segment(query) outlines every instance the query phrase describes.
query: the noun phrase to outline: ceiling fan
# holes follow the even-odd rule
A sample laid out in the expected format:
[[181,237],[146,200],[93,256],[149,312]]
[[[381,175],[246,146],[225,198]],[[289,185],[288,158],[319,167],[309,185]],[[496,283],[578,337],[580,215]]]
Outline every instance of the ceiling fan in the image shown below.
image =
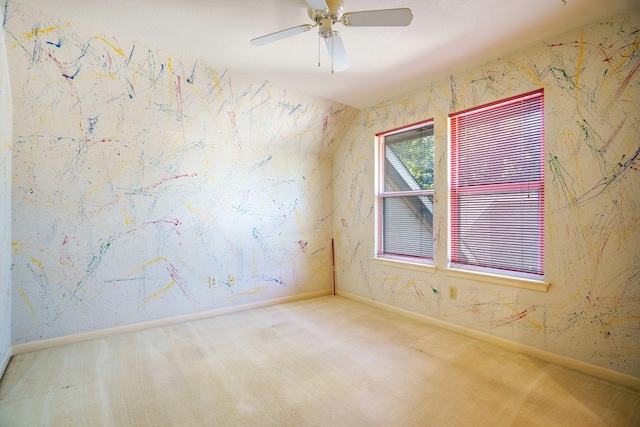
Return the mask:
[[266,44],[308,31],[318,26],[319,37],[325,40],[329,55],[332,59],[332,71],[345,71],[349,66],[349,60],[341,38],[338,32],[333,29],[333,24],[340,23],[346,26],[360,27],[381,26],[407,26],[411,23],[413,16],[411,10],[407,8],[386,9],[351,12],[343,13],[343,0],[305,0],[308,6],[308,15],[315,24],[304,24],[252,39],[251,43],[256,46],[260,46]]

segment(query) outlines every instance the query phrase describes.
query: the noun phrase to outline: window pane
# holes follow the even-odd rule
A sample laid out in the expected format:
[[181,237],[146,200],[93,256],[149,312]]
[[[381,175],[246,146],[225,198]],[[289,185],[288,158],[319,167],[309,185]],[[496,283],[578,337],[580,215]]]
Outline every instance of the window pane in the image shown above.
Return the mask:
[[526,273],[541,274],[542,263],[539,242],[539,230],[541,219],[539,211],[540,200],[538,191],[497,194],[481,194],[461,195],[458,199],[458,208],[457,223],[454,228],[458,235],[456,251],[458,263],[500,269],[521,271]]
[[520,104],[510,106],[500,114],[489,114],[464,116],[458,119],[461,131],[459,132],[458,161],[466,167],[459,170],[459,186],[465,186],[483,184],[514,183],[532,181],[540,181],[541,171],[541,156],[540,143],[542,136],[542,110],[529,111]]
[[434,173],[433,150],[434,142],[432,125],[391,135],[385,137],[385,192],[434,189]]
[[388,254],[433,258],[433,196],[411,196],[407,197],[387,197],[382,200],[383,220],[383,253]]

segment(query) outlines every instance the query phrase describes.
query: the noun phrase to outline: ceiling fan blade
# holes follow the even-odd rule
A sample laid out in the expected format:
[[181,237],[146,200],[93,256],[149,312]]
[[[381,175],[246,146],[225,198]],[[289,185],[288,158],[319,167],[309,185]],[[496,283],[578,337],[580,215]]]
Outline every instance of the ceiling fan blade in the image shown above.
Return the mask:
[[311,9],[316,10],[320,10],[320,11],[324,10],[328,10],[328,6],[325,0],[306,0],[306,2]]
[[279,40],[298,34],[311,30],[313,27],[313,25],[307,24],[306,24],[275,32],[267,35],[252,39],[251,44],[259,46]]
[[334,32],[332,37],[326,38],[325,41],[328,50],[329,56],[332,61],[332,69],[337,72],[346,70],[349,66],[349,60],[342,40],[337,32]]
[[407,8],[398,8],[396,9],[390,9],[363,11],[346,13],[342,15],[342,23],[347,26],[352,26],[356,27],[365,26],[407,26],[411,23],[413,16],[411,10]]

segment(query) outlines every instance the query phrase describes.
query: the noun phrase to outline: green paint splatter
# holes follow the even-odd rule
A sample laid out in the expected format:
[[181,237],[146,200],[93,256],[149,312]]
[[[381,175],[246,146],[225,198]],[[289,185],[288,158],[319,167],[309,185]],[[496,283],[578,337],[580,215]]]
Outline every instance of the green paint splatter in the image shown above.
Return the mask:
[[[573,80],[567,73],[564,69],[559,68],[555,67],[549,67],[552,74],[556,79],[557,83],[560,88],[567,89],[573,91],[575,88],[575,84]],[[568,88],[562,84],[567,83]]]
[[267,246],[262,236],[255,227],[254,229],[253,227],[253,236],[254,238],[258,243],[265,254],[268,254],[269,251]]
[[573,205],[577,202],[576,194],[572,187],[573,179],[562,166],[557,156],[550,154],[550,160],[548,161],[553,178],[552,182],[555,188],[565,195],[568,202]]
[[98,249],[98,254],[93,256],[87,268],[87,275],[89,275],[93,273],[97,268],[98,267],[103,256],[109,248],[111,244],[110,242],[106,242],[100,246],[99,251]]

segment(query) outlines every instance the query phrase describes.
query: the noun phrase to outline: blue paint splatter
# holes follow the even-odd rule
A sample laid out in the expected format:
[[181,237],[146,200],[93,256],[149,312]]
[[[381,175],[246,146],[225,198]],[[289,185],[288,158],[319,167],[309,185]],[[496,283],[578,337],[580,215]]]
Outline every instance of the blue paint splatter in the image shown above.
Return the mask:
[[268,282],[274,282],[280,284],[284,286],[287,286],[281,278],[270,277],[266,276],[254,276],[254,278]]
[[90,134],[93,134],[95,129],[95,125],[97,124],[98,120],[98,116],[94,117],[96,118],[89,118],[89,128],[88,130]]
[[135,50],[135,42],[132,47],[131,51],[127,60],[126,63],[129,64],[132,58],[133,54]]
[[57,43],[49,42],[45,42],[48,44],[56,47],[59,48],[61,47],[61,41],[60,39]]
[[192,84],[194,83],[196,70],[197,66],[197,60],[194,64],[190,77],[187,78],[187,83]]
[[80,70],[80,68],[79,67],[73,75],[69,75],[64,73],[61,75],[67,79],[72,80],[77,76]]

